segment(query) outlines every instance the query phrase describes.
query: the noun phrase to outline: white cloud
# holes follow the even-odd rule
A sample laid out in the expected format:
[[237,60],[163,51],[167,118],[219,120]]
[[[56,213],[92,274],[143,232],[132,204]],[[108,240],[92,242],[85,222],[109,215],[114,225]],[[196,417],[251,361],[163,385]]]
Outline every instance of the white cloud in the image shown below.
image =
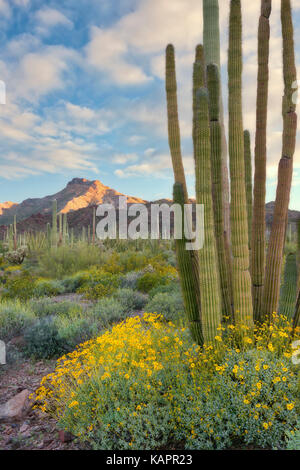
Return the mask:
[[7,1],[5,0],[0,0],[0,14],[4,16],[5,18],[9,18],[11,15],[11,9]]
[[69,28],[73,28],[73,22],[69,19],[61,12],[52,8],[46,7],[39,10],[35,13],[35,18],[38,24],[36,29],[38,33],[43,34],[47,34],[51,28],[58,26],[63,26]]
[[118,164],[125,164],[130,162],[134,162],[138,160],[138,155],[134,153],[135,154],[117,154],[112,157],[112,159],[113,163]]
[[18,6],[25,7],[29,6],[30,2],[30,0],[13,0],[16,5]]

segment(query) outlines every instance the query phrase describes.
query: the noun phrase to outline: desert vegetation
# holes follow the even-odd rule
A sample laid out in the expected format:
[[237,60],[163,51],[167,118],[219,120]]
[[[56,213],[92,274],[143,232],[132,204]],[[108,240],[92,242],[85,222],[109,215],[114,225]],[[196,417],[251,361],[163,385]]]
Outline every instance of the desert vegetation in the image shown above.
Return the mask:
[[[57,428],[71,434],[78,448],[115,450],[176,449],[300,449],[300,380],[297,350],[300,339],[300,223],[298,237],[289,236],[287,219],[297,124],[296,105],[293,100],[296,77],[293,24],[290,0],[281,0],[284,84],[282,114],[283,121],[282,154],[279,164],[277,192],[271,234],[266,236],[265,213],[269,52],[271,0],[262,0],[258,31],[258,64],[254,178],[253,184],[250,134],[243,126],[242,99],[242,16],[240,0],[230,0],[228,67],[229,107],[228,166],[220,67],[220,50],[218,0],[203,0],[204,37],[202,46],[197,44],[191,84],[193,99],[193,141],[195,172],[196,203],[204,205],[205,244],[201,250],[186,251],[186,239],[156,240],[98,240],[96,236],[96,214],[94,210],[92,224],[76,234],[69,229],[67,215],[57,212],[57,201],[53,201],[52,220],[45,233],[18,233],[16,220],[7,230],[0,247],[0,336],[7,344],[7,368],[21,361],[51,363],[51,370],[32,391],[30,398],[35,411],[55,420]],[[170,43],[166,49],[166,89],[169,144],[174,173],[173,200],[182,207],[189,202],[181,149],[177,96],[175,48]]]

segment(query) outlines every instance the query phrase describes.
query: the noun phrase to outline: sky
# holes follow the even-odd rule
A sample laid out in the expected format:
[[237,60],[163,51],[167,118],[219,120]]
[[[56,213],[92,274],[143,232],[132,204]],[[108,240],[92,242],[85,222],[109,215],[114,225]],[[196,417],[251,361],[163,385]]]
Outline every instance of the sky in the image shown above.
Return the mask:
[[[0,202],[8,201],[19,202],[26,198],[41,197],[60,191],[73,177],[99,179],[104,184],[126,194],[150,200],[171,196],[173,180],[168,144],[164,76],[164,53],[167,43],[173,43],[176,51],[179,111],[183,153],[190,197],[195,195],[191,132],[192,106],[191,102],[192,70],[195,46],[202,41],[202,0],[14,0],[0,0],[0,79],[6,83],[6,104],[0,104]],[[281,47],[280,0],[274,0],[271,19],[270,83],[268,133],[268,162],[267,201],[275,199],[278,163],[281,155],[282,126],[281,105],[283,87]],[[257,33],[260,5],[260,0],[242,1],[243,13],[243,52],[244,56],[243,91],[244,128],[250,130],[254,150],[257,64]],[[229,0],[220,0],[220,10],[222,79],[226,115],[227,111],[227,60]],[[300,210],[300,131],[295,157],[293,186],[290,207]],[[300,27],[300,0],[292,0],[294,19],[298,74],[300,78],[300,46],[298,42]]]

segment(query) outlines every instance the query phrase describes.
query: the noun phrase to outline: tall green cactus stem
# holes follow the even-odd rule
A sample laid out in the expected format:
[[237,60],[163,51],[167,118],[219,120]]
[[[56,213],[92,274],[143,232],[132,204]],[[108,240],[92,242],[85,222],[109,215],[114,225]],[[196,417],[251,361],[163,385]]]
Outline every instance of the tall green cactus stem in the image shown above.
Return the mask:
[[298,293],[297,300],[294,314],[293,321],[293,328],[300,327],[300,290],[299,288]]
[[197,93],[197,114],[194,146],[195,144],[196,166],[196,203],[204,205],[205,236],[205,240],[203,248],[199,250],[199,279],[201,299],[201,317],[202,329],[205,342],[214,342],[217,334],[217,329],[220,324],[222,319],[221,310],[221,297],[216,242],[214,228],[214,220],[213,205],[211,187],[211,151],[209,117],[209,102],[208,93],[206,88],[201,88]]
[[264,317],[270,318],[273,312],[277,312],[279,299],[282,264],[282,255],[284,246],[289,202],[293,170],[293,158],[295,150],[296,140],[297,124],[296,103],[293,102],[293,95],[294,91],[293,86],[297,78],[296,74],[294,44],[291,4],[290,0],[281,0],[281,16],[283,43],[283,61],[284,91],[282,111],[283,111],[283,133],[282,156],[279,163],[278,176],[278,181],[274,212],[273,221],[268,248],[263,296],[262,307],[262,312]]
[[[182,184],[185,200],[185,204],[189,202],[185,176],[181,151],[181,145],[179,121],[178,115],[177,92],[176,72],[175,63],[175,53],[173,45],[169,44],[166,49],[166,92],[167,104],[168,126],[168,132],[169,144],[172,161],[175,182]],[[199,267],[197,253],[193,251],[189,251],[192,260],[193,270],[197,279],[199,279]],[[200,52],[196,50],[196,54]]]
[[166,90],[167,102],[168,124],[168,128],[169,144],[173,167],[175,181],[182,184],[185,197],[185,201],[187,204],[188,196],[186,182],[181,151],[181,143],[179,121],[178,115],[177,92],[176,72],[175,65],[175,53],[173,45],[169,44],[166,49]]
[[59,216],[59,244],[62,244],[63,240],[63,215],[60,211]]
[[233,260],[233,292],[235,315],[235,320],[239,323],[248,324],[250,327],[253,323],[253,312],[251,286],[251,279],[249,269],[248,222],[245,185],[244,149],[243,130],[242,103],[242,25],[241,0],[231,0],[230,9],[229,48],[228,56],[229,96],[229,148],[230,164],[231,186],[231,236]]
[[209,93],[210,129],[211,153],[211,174],[214,217],[215,233],[219,266],[221,291],[222,295],[222,306],[223,316],[232,318],[233,312],[232,310],[233,306],[230,265],[228,263],[229,253],[225,254],[228,247],[225,243],[224,230],[224,217],[222,191],[223,186],[222,181],[222,132],[219,119],[220,103],[220,78],[219,69],[216,64],[210,64],[207,68],[207,84]]
[[[193,338],[199,345],[203,345],[203,336],[200,318],[200,314],[199,310],[200,300],[195,294],[199,293],[198,281],[194,275],[190,257],[185,245],[187,241],[184,237],[181,239],[176,239],[175,244],[176,254],[179,273],[185,308],[191,334]],[[184,194],[182,186],[180,183],[175,183],[173,187],[173,199],[175,204],[179,204],[181,208],[181,226],[184,227]]]
[[[196,50],[195,57],[195,61],[193,67],[193,142],[195,138],[196,115],[196,93],[199,88],[204,87],[206,79],[205,76],[205,66],[203,46],[201,45],[197,45]],[[195,154],[194,157],[195,160]]]
[[63,218],[62,235],[62,240],[64,246],[66,244],[67,234],[67,213],[65,213],[63,214]]
[[93,207],[93,211],[92,226],[92,242],[94,246],[95,243],[96,226],[96,207]]
[[57,201],[55,200],[53,200],[52,211],[52,246],[56,247],[57,245]]
[[[219,0],[203,0],[203,39],[204,55],[206,64],[214,63],[217,64],[220,70],[221,65],[220,52],[220,39],[219,16]],[[227,156],[228,155],[225,129],[224,122],[224,117],[222,93],[220,91],[220,122],[222,134],[222,170],[223,196],[224,224],[226,235],[228,239],[226,242],[227,244],[230,237],[230,220],[229,197],[230,190],[229,189],[229,180]]]
[[269,83],[269,53],[270,31],[270,18],[272,6],[272,0],[261,0],[261,15],[259,20],[258,33],[258,64],[257,87],[256,116],[255,155],[254,189],[253,192],[253,213],[251,243],[251,268],[254,318],[260,321],[262,314],[262,300],[265,271],[265,232],[266,228],[265,223],[265,202],[266,188],[267,126],[268,93]]
[[296,253],[289,253],[286,258],[284,274],[281,290],[279,308],[279,313],[286,316],[289,320],[292,319],[297,297],[297,268]]
[[14,216],[13,229],[14,245],[14,250],[17,250],[17,219],[15,214]]
[[247,129],[244,132],[244,152],[245,174],[245,179],[246,197],[247,203],[248,225],[249,248],[251,251],[251,246],[252,224],[252,211],[253,209],[252,204],[253,200],[252,195],[252,167],[251,146],[251,142],[250,133]]

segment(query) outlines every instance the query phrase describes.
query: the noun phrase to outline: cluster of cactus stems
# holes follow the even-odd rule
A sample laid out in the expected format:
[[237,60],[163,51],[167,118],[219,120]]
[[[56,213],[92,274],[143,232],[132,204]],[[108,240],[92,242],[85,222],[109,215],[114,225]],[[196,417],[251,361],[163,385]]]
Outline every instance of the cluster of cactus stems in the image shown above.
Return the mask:
[[[278,183],[274,217],[270,238],[267,261],[265,261],[265,230],[266,142],[269,64],[269,51],[271,0],[261,0],[261,12],[258,31],[258,67],[254,191],[252,187],[252,170],[250,133],[243,128],[242,96],[242,21],[241,0],[230,0],[228,67],[229,159],[230,185],[230,229],[226,220],[228,177],[220,70],[219,0],[203,0],[203,17],[204,23],[203,46],[197,45],[193,74],[193,136],[196,183],[196,203],[204,205],[205,239],[203,248],[197,252],[185,251],[185,240],[176,240],[177,259],[186,310],[194,339],[200,344],[214,340],[222,317],[231,318],[236,322],[252,326],[254,320],[267,320],[278,307],[283,251],[287,226],[287,219],[293,164],[297,118],[292,98],[293,90],[292,85],[296,80],[292,18],[290,0],[281,0],[281,14],[283,45],[283,69],[285,88],[283,103],[283,118],[284,124],[282,157],[279,164]],[[177,101],[177,91],[174,47],[168,44],[166,52],[166,83],[169,141],[175,179],[174,192],[174,201],[182,205],[189,201],[182,159]],[[282,309],[292,317],[296,293],[295,289],[283,289]],[[295,277],[296,256],[290,255],[287,259],[285,274],[286,281]],[[300,293],[294,311],[293,323],[298,325],[300,312]]]
[[279,307],[279,314],[286,316],[290,320],[292,319],[296,302],[297,292],[297,279],[298,275],[296,253],[289,253],[286,258],[285,266],[284,271],[284,275],[281,289]]

